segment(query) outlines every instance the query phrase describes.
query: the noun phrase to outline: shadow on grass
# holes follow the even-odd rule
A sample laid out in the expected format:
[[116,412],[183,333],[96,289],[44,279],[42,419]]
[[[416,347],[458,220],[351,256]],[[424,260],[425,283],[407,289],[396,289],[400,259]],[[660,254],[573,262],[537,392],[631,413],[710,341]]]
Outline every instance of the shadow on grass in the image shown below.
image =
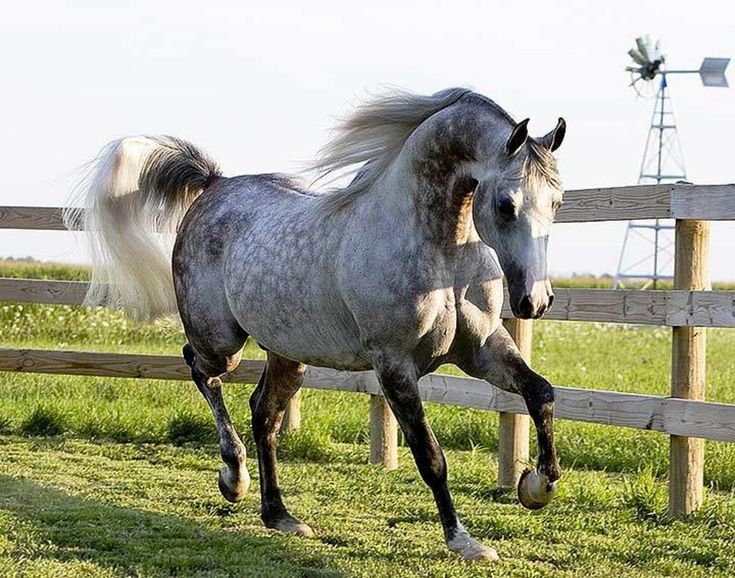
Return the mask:
[[261,536],[239,532],[210,530],[190,520],[133,508],[122,507],[96,500],[76,496],[23,479],[0,475],[0,510],[19,520],[18,531],[11,538],[24,557],[37,560],[70,561],[85,561],[111,570],[122,575],[159,576],[209,575],[224,576],[342,576],[340,572],[330,569],[325,559],[317,554],[308,553],[311,549],[307,543],[295,547],[291,538],[279,535]]

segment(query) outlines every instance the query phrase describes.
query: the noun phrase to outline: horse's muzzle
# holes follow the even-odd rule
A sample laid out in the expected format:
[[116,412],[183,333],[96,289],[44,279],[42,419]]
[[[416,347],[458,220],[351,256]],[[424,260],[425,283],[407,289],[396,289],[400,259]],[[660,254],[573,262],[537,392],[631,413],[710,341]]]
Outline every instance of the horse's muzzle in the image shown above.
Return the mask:
[[552,306],[554,299],[554,294],[550,293],[543,297],[536,297],[529,295],[524,295],[516,305],[511,304],[511,308],[515,317],[523,319],[537,319],[543,316]]

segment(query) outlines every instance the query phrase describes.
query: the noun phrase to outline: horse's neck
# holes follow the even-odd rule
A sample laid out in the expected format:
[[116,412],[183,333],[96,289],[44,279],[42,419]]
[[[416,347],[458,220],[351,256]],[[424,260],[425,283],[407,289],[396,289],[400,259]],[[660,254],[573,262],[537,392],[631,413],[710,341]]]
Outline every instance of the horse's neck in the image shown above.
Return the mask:
[[437,247],[448,250],[474,239],[475,233],[472,218],[472,200],[477,181],[468,174],[468,166],[477,158],[476,144],[480,127],[476,117],[467,112],[463,114],[440,114],[420,127],[406,145],[381,186],[387,197],[380,202],[387,203],[385,210],[393,209],[415,225],[415,233],[423,236]]

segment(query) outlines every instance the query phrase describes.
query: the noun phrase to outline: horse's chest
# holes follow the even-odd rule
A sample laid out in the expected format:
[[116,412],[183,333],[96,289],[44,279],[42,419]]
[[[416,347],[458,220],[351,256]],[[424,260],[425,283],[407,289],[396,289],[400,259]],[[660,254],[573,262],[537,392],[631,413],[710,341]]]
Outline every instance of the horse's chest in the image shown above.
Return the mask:
[[502,281],[499,279],[458,289],[456,297],[456,313],[457,325],[455,341],[452,347],[456,350],[462,349],[468,351],[455,351],[461,355],[470,351],[474,351],[483,346],[488,337],[495,331],[500,323],[500,317],[503,299]]
[[414,352],[414,357],[420,367],[430,368],[446,361],[450,361],[456,354],[461,357],[470,352],[479,349],[499,324],[503,296],[502,279],[493,279],[488,281],[432,291],[425,294],[415,303],[415,309],[418,313],[416,320],[420,337]]
[[416,353],[417,358],[427,361],[432,360],[446,356],[449,352],[455,339],[457,328],[457,317],[453,302],[442,303],[442,307],[432,316],[429,326],[423,334],[419,341]]

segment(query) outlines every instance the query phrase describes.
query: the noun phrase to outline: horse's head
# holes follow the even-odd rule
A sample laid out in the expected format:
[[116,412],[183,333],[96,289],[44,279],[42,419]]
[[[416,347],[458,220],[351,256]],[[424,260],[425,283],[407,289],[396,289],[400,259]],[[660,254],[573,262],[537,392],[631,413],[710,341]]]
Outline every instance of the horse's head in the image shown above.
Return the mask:
[[527,119],[514,126],[502,145],[495,143],[491,162],[486,164],[486,173],[480,177],[473,205],[473,221],[482,241],[495,249],[506,277],[510,296],[510,305],[515,316],[521,318],[539,318],[551,306],[554,297],[548,276],[547,257],[547,244],[551,225],[562,200],[562,188],[552,153],[559,147],[564,137],[566,128],[564,120],[560,118],[556,128],[540,139],[528,138]]

